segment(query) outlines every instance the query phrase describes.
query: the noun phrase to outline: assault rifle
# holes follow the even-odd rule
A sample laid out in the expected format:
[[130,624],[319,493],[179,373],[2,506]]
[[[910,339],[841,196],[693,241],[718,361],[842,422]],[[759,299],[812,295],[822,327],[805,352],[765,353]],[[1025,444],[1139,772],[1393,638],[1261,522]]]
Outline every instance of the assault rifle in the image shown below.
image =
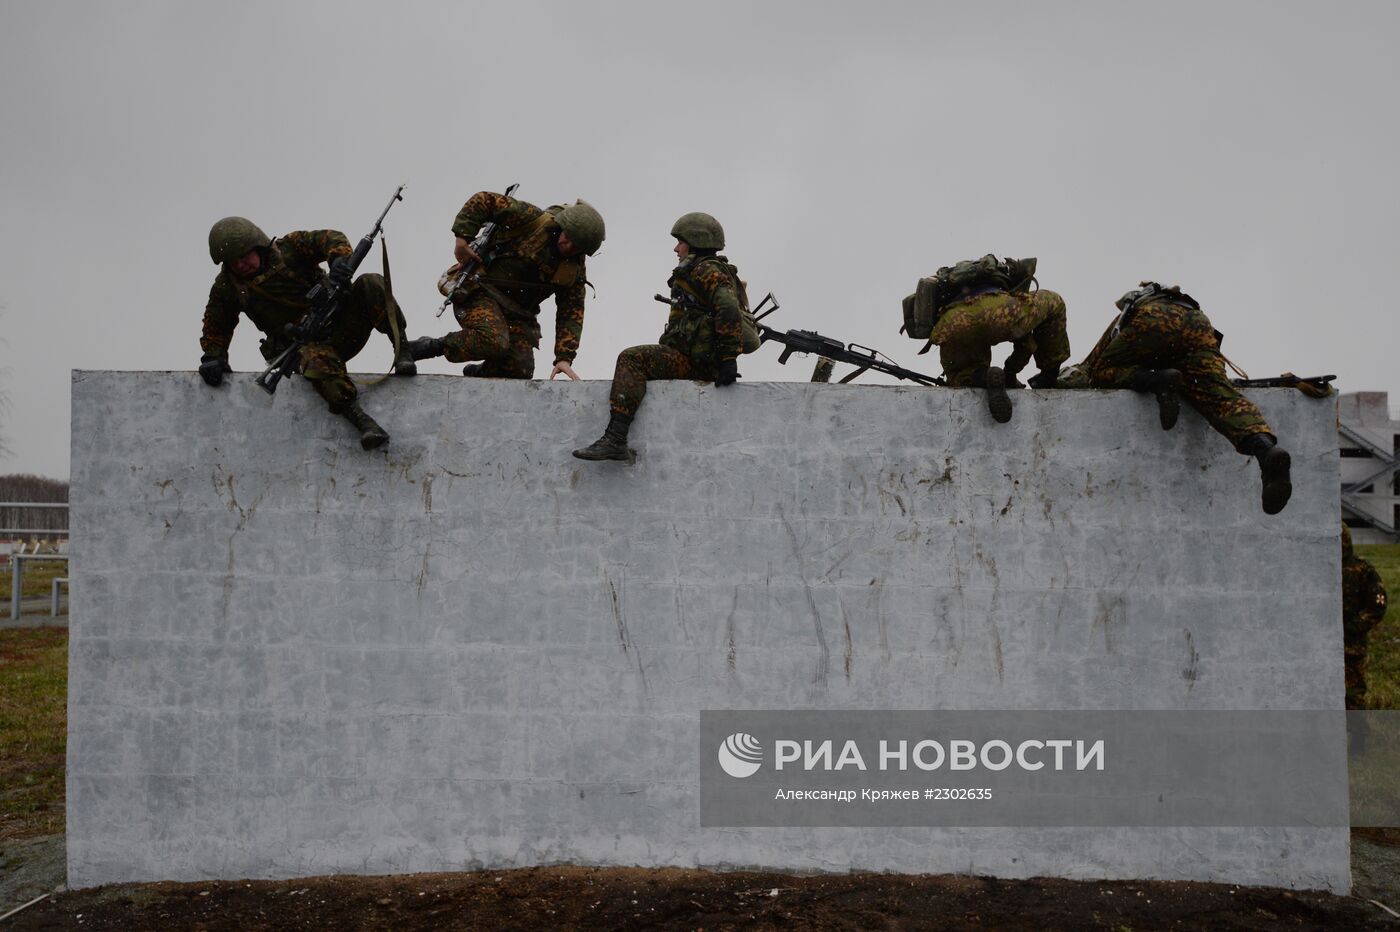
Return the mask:
[[[813,353],[828,359],[853,365],[857,369],[840,380],[840,384],[846,384],[871,369],[924,385],[946,385],[943,379],[908,370],[895,364],[875,349],[857,344],[844,344],[837,340],[812,331],[800,330],[779,331],[761,323],[762,319],[779,309],[779,304],[770,291],[752,310],[762,344],[771,341],[783,344],[784,349],[779,358],[780,364],[785,364],[793,353]],[[700,306],[700,302],[688,294],[677,289],[670,298],[656,293],[654,300],[667,304],[677,303],[692,307]],[[764,310],[771,301],[772,306]]]
[[[758,323],[761,343],[772,341],[782,344],[784,348],[778,360],[784,365],[793,353],[814,353],[824,358],[853,365],[856,369],[841,379],[838,384],[845,384],[872,369],[906,380],[929,386],[946,384],[942,378],[927,375],[900,367],[873,348],[852,343],[844,344],[837,340],[812,331],[802,330],[779,331],[774,328]],[[762,314],[755,314],[756,323],[779,308],[775,299],[772,308]],[[771,291],[754,311],[760,310],[773,297]]]
[[1233,379],[1231,383],[1238,387],[1294,387],[1312,397],[1327,397],[1334,391],[1330,383],[1338,377],[1332,374],[1310,377],[1299,377],[1291,373],[1285,373],[1277,377],[1252,379],[1242,378]]
[[[456,277],[451,281],[447,291],[447,297],[435,315],[440,318],[452,302],[452,297],[458,289],[479,274],[482,262],[486,260],[487,251],[499,225],[492,220],[482,224],[469,246],[479,259],[475,260],[470,259],[465,262]],[[505,195],[508,199],[518,187],[518,183],[513,183],[505,190]]]
[[[287,324],[286,335],[292,341],[256,379],[256,384],[270,394],[274,394],[280,379],[295,372],[301,348],[321,334],[337,310],[343,296],[341,287],[334,283],[319,282],[305,295],[312,308],[295,324]],[[349,259],[351,274],[359,267],[382,230],[382,223],[395,202],[402,200],[402,191],[406,185],[399,185],[384,210],[379,216],[370,232],[360,239]]]
[[839,384],[845,384],[872,369],[906,380],[929,386],[946,384],[942,378],[926,375],[898,366],[873,348],[852,343],[846,344],[813,331],[799,330],[780,331],[764,325],[759,325],[761,343],[771,341],[783,344],[784,349],[779,358],[779,363],[784,365],[793,352],[813,353],[834,361],[852,364],[856,369],[840,380]]

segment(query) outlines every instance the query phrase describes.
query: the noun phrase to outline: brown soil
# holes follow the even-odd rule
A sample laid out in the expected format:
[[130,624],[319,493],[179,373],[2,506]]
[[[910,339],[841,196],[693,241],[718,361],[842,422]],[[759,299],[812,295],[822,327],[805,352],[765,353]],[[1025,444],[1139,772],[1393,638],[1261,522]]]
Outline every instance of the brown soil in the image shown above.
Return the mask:
[[1213,884],[1160,882],[1078,882],[1050,879],[1015,881],[959,876],[832,875],[800,877],[782,874],[561,867],[488,872],[377,877],[326,877],[283,882],[258,881],[125,885],[58,894],[4,922],[6,930],[252,930],[256,929],[401,930],[512,929],[951,929],[1115,930],[1178,929],[1240,930],[1400,928],[1400,922],[1361,898]]

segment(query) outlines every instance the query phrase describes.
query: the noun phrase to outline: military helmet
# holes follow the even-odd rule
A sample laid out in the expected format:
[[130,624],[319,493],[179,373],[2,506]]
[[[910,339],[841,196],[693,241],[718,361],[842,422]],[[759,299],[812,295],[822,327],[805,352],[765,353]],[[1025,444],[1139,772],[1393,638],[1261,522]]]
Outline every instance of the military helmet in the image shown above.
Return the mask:
[[672,227],[671,235],[681,240],[691,247],[699,249],[722,249],[725,245],[724,231],[719,222],[711,215],[701,212],[691,212],[680,217]]
[[1091,387],[1089,372],[1081,365],[1070,365],[1061,369],[1056,380],[1057,387],[1066,389]]
[[580,199],[575,204],[565,207],[555,215],[555,220],[577,249],[587,255],[594,255],[605,240],[605,223],[598,211],[585,201]]
[[1125,311],[1149,297],[1164,290],[1159,283],[1151,281],[1142,281],[1139,288],[1126,292],[1115,302],[1115,306],[1121,311]]
[[233,216],[221,219],[212,226],[209,235],[209,246],[211,258],[216,265],[238,258],[254,248],[264,248],[270,245],[271,240],[261,229],[249,220],[242,217]]

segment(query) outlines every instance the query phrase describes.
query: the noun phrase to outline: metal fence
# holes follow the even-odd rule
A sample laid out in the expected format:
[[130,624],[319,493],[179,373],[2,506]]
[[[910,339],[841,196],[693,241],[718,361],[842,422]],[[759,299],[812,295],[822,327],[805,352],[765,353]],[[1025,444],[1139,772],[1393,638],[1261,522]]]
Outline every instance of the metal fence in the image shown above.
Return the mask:
[[[68,502],[9,501],[0,503],[0,535],[36,538],[66,538],[68,534]],[[9,563],[12,584],[10,614],[12,622],[19,620],[22,609],[22,581],[25,564],[32,560],[59,560],[67,563],[67,554],[54,553],[34,554],[12,552],[8,547],[0,555],[0,563]],[[59,577],[63,581],[54,580],[51,598],[51,615],[59,614],[60,588],[67,585],[67,577]]]
[[[15,554],[11,558],[12,587],[10,613],[11,621],[18,621],[22,613],[22,581],[25,564],[31,561],[61,561],[66,564],[69,559],[67,555],[49,554]],[[60,585],[66,586],[68,581],[67,577],[60,577],[52,582],[51,605],[51,614],[55,616],[59,614],[60,600]]]
[[18,534],[52,536],[68,534],[68,502],[0,502],[0,534]]

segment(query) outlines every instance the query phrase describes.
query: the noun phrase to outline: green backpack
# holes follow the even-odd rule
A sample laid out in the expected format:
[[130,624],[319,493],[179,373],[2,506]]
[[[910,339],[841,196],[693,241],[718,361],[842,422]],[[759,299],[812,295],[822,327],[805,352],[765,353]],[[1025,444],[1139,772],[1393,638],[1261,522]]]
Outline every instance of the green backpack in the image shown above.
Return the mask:
[[760,334],[755,316],[751,310],[747,292],[747,283],[740,278],[737,269],[734,265],[726,263],[735,287],[741,308],[741,354],[750,354],[756,352],[761,346]]
[[[993,288],[1011,292],[1026,291],[1034,280],[1037,258],[999,260],[995,255],[989,254],[979,259],[962,261],[950,267],[942,267],[932,276],[920,279],[913,294],[903,300],[904,325],[900,331],[915,339],[926,340],[945,309],[978,289]],[[921,352],[929,350],[927,345]]]

